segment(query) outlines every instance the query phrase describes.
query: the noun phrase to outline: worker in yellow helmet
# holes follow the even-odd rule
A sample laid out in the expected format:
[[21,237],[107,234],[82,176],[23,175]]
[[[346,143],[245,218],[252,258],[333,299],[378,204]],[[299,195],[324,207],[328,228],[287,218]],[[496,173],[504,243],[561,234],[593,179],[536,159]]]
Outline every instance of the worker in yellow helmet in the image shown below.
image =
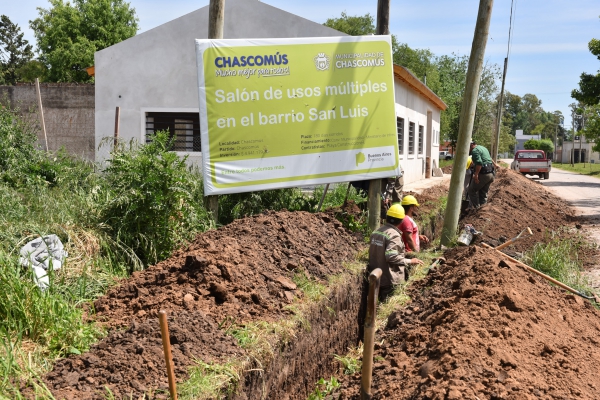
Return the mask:
[[405,213],[405,217],[399,228],[402,233],[402,238],[407,251],[419,252],[420,250],[421,243],[427,244],[430,240],[424,235],[419,235],[419,230],[417,225],[413,218],[416,214],[417,208],[420,206],[417,200],[413,195],[408,195],[403,198],[401,204]]
[[406,258],[404,244],[402,240],[402,234],[399,227],[405,217],[404,208],[399,204],[394,204],[387,211],[385,224],[371,234],[370,240],[368,272],[370,272],[377,268],[382,269],[382,275],[380,283],[379,297],[380,301],[384,301],[394,290],[394,286],[402,283],[407,280],[410,273],[414,265],[422,265],[424,262],[416,258]]

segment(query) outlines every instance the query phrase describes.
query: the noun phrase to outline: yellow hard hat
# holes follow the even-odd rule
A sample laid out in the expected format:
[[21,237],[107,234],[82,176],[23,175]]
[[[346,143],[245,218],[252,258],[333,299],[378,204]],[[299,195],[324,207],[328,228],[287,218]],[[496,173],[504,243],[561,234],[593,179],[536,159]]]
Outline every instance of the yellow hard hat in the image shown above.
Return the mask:
[[466,166],[467,171],[468,170],[472,164],[472,156],[469,156],[468,159]]
[[414,205],[419,206],[419,204],[417,200],[414,196],[410,195],[406,195],[402,200],[401,204],[404,205]]
[[403,207],[399,204],[393,204],[388,210],[386,215],[393,218],[402,219],[405,217],[405,212]]

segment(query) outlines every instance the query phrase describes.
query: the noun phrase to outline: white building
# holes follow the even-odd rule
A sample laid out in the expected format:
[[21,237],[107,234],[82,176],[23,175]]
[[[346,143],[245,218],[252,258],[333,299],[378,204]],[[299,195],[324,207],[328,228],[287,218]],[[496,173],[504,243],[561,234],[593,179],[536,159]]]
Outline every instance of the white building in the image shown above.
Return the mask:
[[[135,139],[144,143],[148,134],[158,130],[169,129],[176,138],[174,150],[187,157],[191,163],[201,164],[198,91],[195,46],[195,39],[208,38],[208,6],[202,8],[103,50],[95,54],[95,141],[97,149],[105,137],[113,137],[116,107],[120,107],[120,138],[126,140]],[[397,122],[399,137],[401,165],[405,171],[405,182],[409,183],[429,176],[430,168],[439,166],[440,112],[447,107],[433,92],[403,67],[394,66]],[[273,38],[341,36],[345,34],[255,0],[227,0],[225,7],[224,38]],[[96,153],[96,160],[101,161],[109,157],[110,148],[104,145]]]
[[575,141],[563,142],[562,146],[557,147],[556,152],[556,162],[563,163],[570,163],[572,159],[574,163],[590,162],[591,163],[600,163],[600,153],[593,151],[594,142],[588,142],[585,137],[575,136]]

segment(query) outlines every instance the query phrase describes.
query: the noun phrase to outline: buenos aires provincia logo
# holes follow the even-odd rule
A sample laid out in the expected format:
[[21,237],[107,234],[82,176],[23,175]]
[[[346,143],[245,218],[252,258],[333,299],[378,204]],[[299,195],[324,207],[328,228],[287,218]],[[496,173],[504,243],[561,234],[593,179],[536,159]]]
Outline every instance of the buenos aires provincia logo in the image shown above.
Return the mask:
[[324,71],[329,69],[330,65],[330,58],[324,53],[318,53],[318,55],[314,57],[314,59],[315,65],[317,70]]

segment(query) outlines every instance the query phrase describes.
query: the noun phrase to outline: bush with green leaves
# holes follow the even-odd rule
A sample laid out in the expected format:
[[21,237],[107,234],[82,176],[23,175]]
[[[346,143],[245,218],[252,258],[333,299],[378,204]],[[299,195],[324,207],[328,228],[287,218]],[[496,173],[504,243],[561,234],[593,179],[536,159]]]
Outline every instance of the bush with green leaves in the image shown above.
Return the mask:
[[258,192],[239,193],[219,196],[219,222],[226,225],[236,219],[246,216],[255,215],[268,210],[278,211],[284,209],[291,211],[313,211],[318,201],[313,198],[303,195],[299,189],[295,188],[283,189],[269,190]]
[[102,205],[102,220],[109,228],[114,239],[132,249],[144,263],[149,264],[167,258],[176,247],[191,239],[199,232],[208,230],[212,225],[203,204],[203,187],[200,175],[187,167],[185,158],[181,158],[174,152],[170,151],[173,141],[167,132],[159,132],[152,137],[150,143],[143,145],[130,144],[128,148],[117,149],[107,161],[108,165],[104,171],[104,177],[107,184],[97,198]]
[[542,150],[546,152],[547,153],[552,153],[554,150],[554,145],[551,140],[547,139],[543,139],[539,140],[535,139],[530,139],[523,143],[524,148],[528,150]]
[[42,158],[36,146],[37,138],[31,126],[18,116],[18,110],[12,110],[0,105],[0,180],[12,186],[21,186],[25,184],[41,181],[41,177],[36,173],[41,173],[45,172],[46,168],[42,167],[40,162]]

